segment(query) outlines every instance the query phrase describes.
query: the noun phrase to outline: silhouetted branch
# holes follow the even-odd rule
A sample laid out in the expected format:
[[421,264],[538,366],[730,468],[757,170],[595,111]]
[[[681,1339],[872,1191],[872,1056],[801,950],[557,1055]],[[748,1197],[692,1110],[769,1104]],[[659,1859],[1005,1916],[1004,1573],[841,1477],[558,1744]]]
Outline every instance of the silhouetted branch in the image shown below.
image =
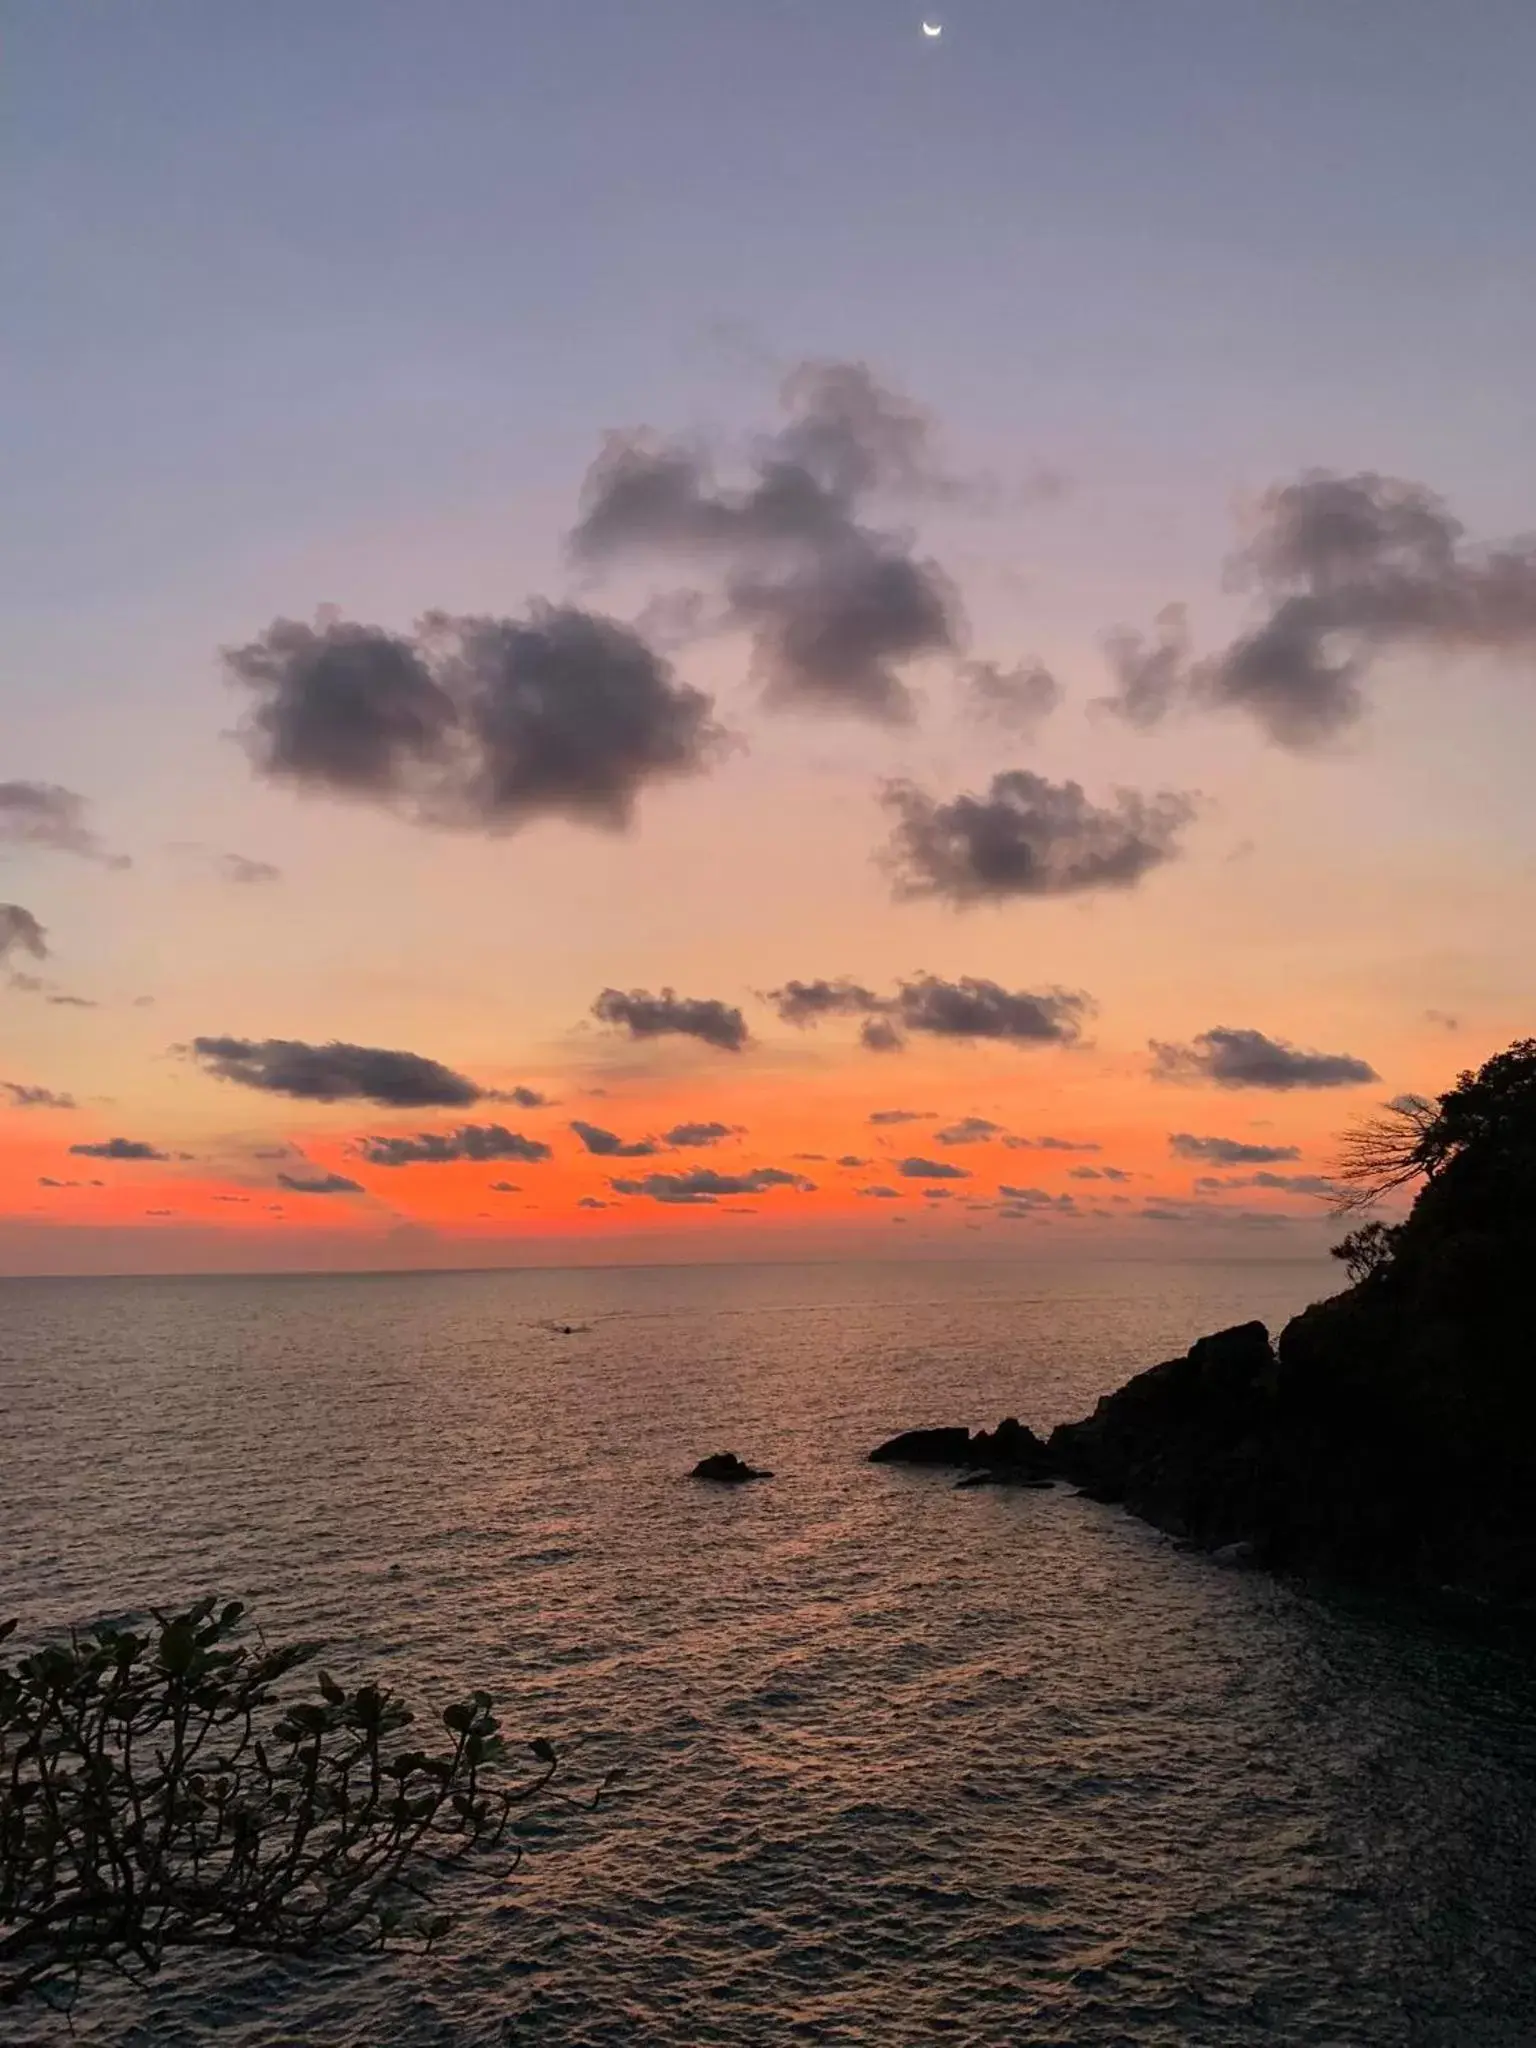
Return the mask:
[[441,1747],[410,1746],[411,1710],[391,1692],[368,1683],[349,1690],[321,1670],[315,1700],[278,1703],[273,1689],[320,1648],[304,1641],[275,1649],[238,1642],[244,1607],[206,1600],[139,1633],[106,1625],[0,1667],[0,2005],[30,1994],[69,2003],[87,1966],[105,1965],[141,1983],[173,1947],[216,1947],[303,1954],[324,1946],[378,1946],[397,1935],[433,1942],[448,1929],[447,1915],[429,1911],[432,1874],[476,1852],[501,1850],[516,1867],[523,1851],[506,1840],[516,1809],[545,1795],[560,1766],[556,1749],[541,1737],[529,1746],[538,1769],[512,1784],[493,1783],[509,1756],[487,1693],[478,1691],[441,1714]]
[[1335,1177],[1347,1185],[1334,1204],[1335,1214],[1352,1214],[1371,1207],[1390,1194],[1437,1170],[1445,1157],[1439,1104],[1423,1097],[1404,1094],[1344,1134]]

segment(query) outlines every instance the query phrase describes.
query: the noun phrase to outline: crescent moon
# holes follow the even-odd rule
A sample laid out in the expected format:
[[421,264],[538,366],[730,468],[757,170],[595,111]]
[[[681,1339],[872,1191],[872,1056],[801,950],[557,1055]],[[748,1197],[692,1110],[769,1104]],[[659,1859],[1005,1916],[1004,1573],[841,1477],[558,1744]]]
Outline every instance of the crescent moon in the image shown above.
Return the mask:
[[932,23],[925,19],[921,23],[923,36],[932,39],[938,39],[943,34],[943,25]]

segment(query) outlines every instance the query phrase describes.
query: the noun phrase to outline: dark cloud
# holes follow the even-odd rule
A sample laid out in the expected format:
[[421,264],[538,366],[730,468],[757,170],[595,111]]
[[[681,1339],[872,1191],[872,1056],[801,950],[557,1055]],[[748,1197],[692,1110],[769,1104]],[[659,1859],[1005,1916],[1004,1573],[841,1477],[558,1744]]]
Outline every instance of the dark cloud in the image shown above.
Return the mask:
[[951,982],[926,973],[901,984],[895,1007],[904,1028],[949,1038],[1003,1040],[1017,1044],[1073,1044],[1080,1037],[1083,1019],[1094,1011],[1092,1000],[1083,993],[1057,989],[1036,993],[1007,990],[991,980],[967,976]]
[[70,853],[118,869],[132,865],[126,856],[110,855],[86,822],[87,804],[81,796],[57,785],[18,780],[0,783],[0,843],[37,847]]
[[45,930],[31,912],[16,904],[0,902],[0,964],[15,954],[25,953],[38,961],[49,957]]
[[900,1162],[895,1171],[902,1177],[912,1179],[949,1180],[967,1179],[971,1177],[969,1171],[946,1161],[937,1161],[918,1156],[909,1156]]
[[718,1122],[683,1122],[675,1125],[662,1134],[664,1144],[678,1148],[695,1148],[711,1146],[733,1135],[739,1134],[739,1127],[731,1127]]
[[950,1200],[954,1199],[952,1190],[946,1187],[927,1187],[922,1190],[923,1198],[930,1201]]
[[93,1009],[101,1006],[96,1000],[70,993],[52,992],[45,995],[45,1001],[51,1006],[83,1009]]
[[1074,1141],[1051,1135],[1036,1137],[1009,1135],[1002,1139],[1003,1145],[1009,1150],[1038,1150],[1071,1153],[1097,1153],[1103,1148],[1095,1141]]
[[224,879],[241,886],[247,886],[274,883],[282,878],[282,870],[272,863],[247,857],[234,852],[227,852],[216,856],[215,864]]
[[653,781],[700,772],[723,744],[708,696],[677,681],[670,667],[631,627],[573,607],[535,603],[524,620],[427,614],[410,638],[323,615],[311,626],[280,618],[249,646],[224,651],[229,674],[258,697],[242,735],[257,771],[268,778],[384,802],[429,825],[504,833],[548,814],[618,830],[629,823],[640,791]]
[[1069,1192],[1054,1196],[1047,1190],[1036,1187],[1019,1187],[1002,1184],[998,1191],[1010,1206],[999,1210],[1002,1215],[1034,1214],[1048,1211],[1066,1214],[1079,1213],[1075,1199]]
[[1184,1132],[1169,1135],[1169,1150],[1182,1159],[1223,1165],[1246,1164],[1273,1164],[1299,1158],[1299,1147],[1256,1144],[1218,1136],[1201,1136]]
[[691,1036],[725,1051],[740,1052],[749,1039],[742,1011],[718,1000],[679,997],[671,988],[663,988],[657,996],[643,990],[623,991],[608,987],[593,1001],[592,1014],[605,1024],[624,1030],[634,1039],[648,1039],[665,1035]]
[[743,572],[732,581],[730,595],[735,616],[756,634],[756,665],[768,705],[842,710],[893,723],[912,719],[912,694],[898,672],[901,664],[921,656],[953,651],[961,631],[958,594],[935,562],[914,558],[902,542],[860,532],[786,570],[770,573]]
[[491,1191],[503,1193],[516,1192],[522,1192],[521,1185],[502,1180],[489,1184]]
[[171,1156],[147,1142],[118,1137],[103,1141],[73,1144],[69,1148],[71,1155],[92,1157],[122,1161],[145,1161],[166,1162]]
[[1282,1091],[1300,1088],[1323,1089],[1356,1085],[1380,1079],[1370,1064],[1350,1055],[1302,1051],[1282,1040],[1273,1040],[1257,1030],[1216,1027],[1186,1045],[1149,1041],[1154,1055],[1152,1078],[1172,1082],[1208,1082],[1226,1088],[1255,1088]]
[[303,1176],[278,1173],[277,1180],[282,1187],[294,1193],[323,1196],[346,1194],[362,1194],[364,1190],[359,1183],[335,1173],[311,1176]]
[[949,1145],[962,1145],[986,1142],[1001,1134],[1002,1126],[988,1119],[977,1116],[968,1116],[939,1130],[935,1135],[939,1143]]
[[606,1210],[614,1205],[592,1196],[584,1196],[579,1199],[576,1206],[583,1209],[592,1210]]
[[1041,1189],[1010,1189],[1005,1187],[999,1191],[1008,1199],[999,1205],[997,1215],[1006,1220],[1035,1220],[1054,1214],[1080,1217],[1083,1213],[1070,1193],[1053,1196]]
[[210,1073],[251,1089],[313,1101],[363,1100],[390,1107],[467,1107],[485,1098],[488,1091],[436,1061],[408,1051],[366,1047],[335,1040],[322,1045],[276,1039],[257,1041],[206,1035],[192,1040],[191,1052]]
[[866,1159],[856,1155],[846,1154],[838,1157],[835,1163],[841,1167],[849,1169],[859,1169],[867,1166],[871,1163]]
[[1476,651],[1527,657],[1536,652],[1536,544],[1526,541],[1487,549],[1466,545],[1464,528],[1441,499],[1421,486],[1369,472],[1343,475],[1317,470],[1265,494],[1255,534],[1234,565],[1235,581],[1255,591],[1264,609],[1256,624],[1216,655],[1190,660],[1181,616],[1163,614],[1166,663],[1133,634],[1114,634],[1109,644],[1119,688],[1108,704],[1133,724],[1150,727],[1176,705],[1244,710],[1276,743],[1301,750],[1326,742],[1358,719],[1365,705],[1363,686],[1379,657],[1397,651],[1446,656]]
[[867,1120],[871,1125],[882,1126],[896,1125],[934,1118],[935,1112],[920,1112],[898,1108],[871,1112]]
[[1425,1021],[1435,1025],[1451,1034],[1460,1030],[1460,1019],[1454,1015],[1435,1008],[1428,1008],[1423,1013]]
[[860,1040],[866,1050],[878,1053],[899,1052],[904,1048],[904,1041],[900,1032],[886,1017],[872,1017],[866,1019],[860,1030]]
[[868,1013],[861,1036],[868,1050],[900,1051],[907,1030],[949,1037],[1004,1039],[1019,1043],[1072,1043],[1080,1036],[1081,1020],[1094,1008],[1088,996],[1057,990],[1036,994],[1006,991],[994,982],[968,976],[949,983],[928,973],[900,983],[895,995],[885,998],[852,981],[791,982],[768,996],[786,1020],[804,1026],[828,1015]]
[[1188,795],[1168,791],[1149,798],[1128,790],[1117,791],[1112,805],[1095,806],[1076,782],[1053,783],[1029,770],[1010,770],[993,776],[986,796],[963,794],[942,803],[907,781],[888,783],[882,800],[897,818],[888,847],[881,856],[900,898],[937,897],[958,906],[1017,897],[1048,897],[1134,886],[1146,873],[1178,856],[1178,833],[1195,815],[1195,801]]
[[533,1109],[548,1106],[550,1099],[538,1091],[526,1086],[519,1085],[509,1090],[486,1090],[482,1099],[507,1103],[527,1109]]
[[773,1006],[782,1021],[802,1028],[817,1023],[824,1017],[859,1016],[880,1011],[884,1006],[881,998],[867,988],[847,978],[833,980],[791,981],[766,993],[764,1000]]
[[372,1136],[362,1141],[357,1150],[371,1164],[393,1168],[422,1163],[487,1162],[503,1160],[537,1163],[551,1158],[550,1145],[499,1125],[466,1125],[448,1133],[419,1133],[412,1137]]
[[855,1190],[860,1197],[884,1200],[901,1199],[899,1191],[886,1185],[873,1185]]
[[587,1153],[601,1157],[653,1157],[659,1148],[653,1139],[625,1142],[615,1133],[581,1120],[573,1120],[569,1127],[579,1138]]
[[929,495],[949,489],[932,460],[930,423],[923,413],[881,386],[862,363],[804,363],[781,389],[786,422],[758,445],[748,481],[737,488],[720,483],[711,451],[636,435],[611,436],[587,475],[572,550],[589,565],[633,556],[686,556],[715,568],[720,585],[722,622],[752,633],[755,670],[769,703],[849,711],[888,722],[910,718],[913,702],[901,669],[917,657],[956,650],[964,629],[959,597],[937,564],[916,555],[910,535],[871,526],[862,515],[866,500],[877,495]]
[[1007,670],[991,662],[973,662],[963,665],[960,674],[963,706],[976,720],[994,725],[1020,737],[1031,740],[1060,702],[1063,692],[1055,677],[1039,662],[1026,662]]
[[1323,1176],[1307,1174],[1290,1175],[1278,1174],[1268,1171],[1260,1171],[1244,1176],[1228,1177],[1224,1185],[1230,1188],[1258,1187],[1323,1198],[1331,1200],[1339,1194],[1339,1184]]
[[55,1092],[45,1087],[6,1081],[0,1083],[0,1090],[9,1096],[11,1106],[18,1109],[41,1108],[71,1110],[76,1107],[74,1098],[68,1094]]
[[1131,1220],[1181,1226],[1191,1226],[1207,1223],[1257,1229],[1281,1230],[1289,1227],[1294,1219],[1272,1211],[1238,1210],[1219,1202],[1205,1201],[1167,1202],[1152,1199],[1132,1215]]
[[639,1179],[614,1179],[609,1184],[615,1192],[626,1195],[642,1195],[663,1203],[687,1205],[709,1204],[722,1197],[756,1194],[776,1187],[790,1187],[802,1192],[814,1191],[815,1183],[803,1176],[767,1166],[736,1174],[722,1174],[709,1169],[696,1169],[683,1173],[654,1172]]
[[1191,670],[1189,629],[1184,605],[1166,605],[1156,616],[1154,637],[1149,638],[1127,628],[1118,629],[1106,637],[1105,650],[1116,687],[1111,697],[1099,701],[1134,728],[1145,732],[1157,726],[1189,690]]

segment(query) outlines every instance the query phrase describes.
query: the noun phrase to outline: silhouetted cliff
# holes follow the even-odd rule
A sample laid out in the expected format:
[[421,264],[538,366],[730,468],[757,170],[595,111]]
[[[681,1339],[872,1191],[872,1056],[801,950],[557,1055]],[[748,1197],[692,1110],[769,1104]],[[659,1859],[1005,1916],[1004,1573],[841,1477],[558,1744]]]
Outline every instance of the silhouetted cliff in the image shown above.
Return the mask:
[[1154,1367],[1100,1402],[1090,1419],[1056,1429],[1048,1446],[1054,1466],[1087,1490],[1211,1548],[1249,1542],[1260,1560],[1280,1567],[1441,1587],[1536,1604],[1536,1040],[1523,1040],[1433,1103],[1407,1098],[1354,1138],[1351,1176],[1366,1194],[1424,1177],[1410,1216],[1394,1229],[1371,1224],[1337,1248],[1358,1278],[1345,1292],[1312,1306],[1286,1325],[1274,1350],[1257,1322],[1199,1341],[1186,1357]]

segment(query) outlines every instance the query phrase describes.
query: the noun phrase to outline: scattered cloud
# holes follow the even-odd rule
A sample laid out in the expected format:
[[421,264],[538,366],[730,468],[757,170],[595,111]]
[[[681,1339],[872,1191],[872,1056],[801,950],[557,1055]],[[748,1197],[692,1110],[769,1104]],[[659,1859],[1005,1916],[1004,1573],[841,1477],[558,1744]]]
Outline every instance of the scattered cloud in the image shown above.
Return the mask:
[[190,1049],[194,1057],[215,1076],[258,1091],[315,1101],[365,1100],[387,1107],[467,1107],[487,1097],[487,1090],[436,1061],[408,1051],[367,1047],[336,1040],[322,1045],[278,1039],[257,1041],[219,1036],[195,1037]]
[[1299,1147],[1257,1144],[1219,1136],[1201,1136],[1184,1132],[1170,1134],[1168,1142],[1171,1152],[1183,1159],[1223,1165],[1248,1164],[1271,1164],[1299,1158]]
[[522,1192],[521,1185],[502,1180],[489,1184],[491,1191],[501,1193]]
[[172,1156],[147,1142],[120,1137],[114,1137],[104,1141],[72,1144],[69,1148],[71,1155],[93,1157],[121,1161],[143,1161],[166,1162]]
[[1007,1040],[1017,1043],[1074,1043],[1080,1034],[1082,1019],[1094,1009],[1088,996],[1057,989],[1043,993],[1009,992],[995,982],[968,976],[952,982],[924,973],[899,983],[896,994],[884,997],[852,981],[793,982],[769,995],[783,1018],[803,1027],[830,1015],[868,1013],[861,1038],[868,1049],[884,1051],[902,1050],[905,1032],[923,1032],[940,1037]]
[[860,1032],[860,1039],[866,1050],[878,1053],[898,1052],[904,1049],[904,1041],[900,1032],[886,1017],[872,1017],[865,1020]]
[[74,1098],[70,1094],[57,1092],[44,1087],[7,1081],[0,1083],[0,1088],[9,1098],[12,1107],[22,1109],[38,1108],[71,1110],[76,1107]]
[[895,1007],[901,1024],[907,1029],[947,1038],[1001,1040],[1017,1044],[1072,1044],[1079,1038],[1083,1019],[1093,1011],[1093,1002],[1085,993],[1055,989],[1042,992],[1008,991],[994,981],[968,976],[950,982],[930,974],[923,974],[901,984]]
[[348,1194],[360,1194],[366,1192],[359,1183],[339,1174],[329,1173],[312,1176],[304,1176],[279,1173],[277,1177],[278,1184],[290,1191],[299,1194],[321,1196]]
[[587,1153],[601,1157],[653,1157],[659,1148],[653,1138],[626,1142],[615,1133],[581,1120],[572,1120],[569,1127],[578,1137]]
[[33,914],[21,906],[10,903],[0,903],[0,963],[4,963],[15,954],[25,953],[38,961],[49,957],[45,930]]
[[69,853],[118,870],[132,865],[126,856],[108,854],[97,834],[86,823],[88,805],[83,797],[58,785],[17,780],[0,783],[0,842]]
[[1002,1126],[986,1118],[977,1116],[967,1116],[935,1132],[938,1143],[949,1145],[961,1145],[988,1142],[1002,1133]]
[[921,1192],[924,1199],[931,1201],[953,1200],[953,1190],[947,1187],[930,1186],[924,1188]]
[[958,907],[1022,897],[1051,897],[1133,886],[1147,873],[1177,856],[1179,834],[1195,815],[1195,798],[1173,791],[1147,797],[1122,788],[1107,806],[1094,805],[1077,782],[1054,783],[1028,770],[1010,770],[994,775],[985,795],[962,794],[942,803],[906,780],[887,783],[882,799],[897,821],[881,860],[892,876],[897,898],[935,897]]
[[282,880],[282,869],[267,861],[249,858],[233,851],[215,855],[215,865],[224,879],[236,885],[247,886],[270,884]]
[[1257,1187],[1329,1199],[1335,1198],[1339,1192],[1338,1184],[1327,1177],[1309,1174],[1287,1175],[1264,1170],[1248,1174],[1221,1178],[1203,1177],[1196,1182],[1196,1187],[1206,1191],[1226,1190]]
[[662,1142],[674,1148],[700,1148],[714,1145],[734,1135],[742,1135],[741,1127],[735,1127],[712,1121],[678,1123],[662,1134]]
[[838,1166],[848,1169],[860,1169],[868,1166],[870,1162],[866,1159],[856,1155],[845,1154],[839,1156],[835,1162]]
[[614,1205],[592,1196],[582,1196],[578,1201],[576,1206],[581,1209],[592,1210],[606,1210]]
[[724,1174],[701,1168],[682,1173],[654,1172],[639,1179],[614,1179],[609,1184],[615,1192],[626,1195],[641,1195],[663,1203],[686,1205],[709,1204],[722,1197],[756,1194],[777,1187],[790,1187],[802,1192],[813,1192],[816,1184],[803,1176],[767,1166],[736,1174]]
[[902,1177],[912,1179],[949,1180],[967,1179],[972,1177],[969,1171],[947,1161],[937,1161],[918,1156],[909,1156],[900,1162],[895,1171]]
[[1254,591],[1263,607],[1256,623],[1216,655],[1192,660],[1182,611],[1171,607],[1160,616],[1157,642],[1119,631],[1108,642],[1117,691],[1105,702],[1131,724],[1149,729],[1177,706],[1245,711],[1276,744],[1303,751],[1325,743],[1357,721],[1365,708],[1364,684],[1381,656],[1399,651],[1445,656],[1473,652],[1528,656],[1536,647],[1536,544],[1528,540],[1492,547],[1468,546],[1463,526],[1438,496],[1419,485],[1367,471],[1349,475],[1316,470],[1264,494],[1252,539],[1234,563],[1234,581]]
[[816,1023],[826,1017],[864,1015],[879,1012],[884,1006],[883,999],[862,985],[846,978],[834,980],[790,981],[781,987],[767,992],[763,999],[772,1006],[783,1022],[803,1028]]
[[1005,669],[992,662],[972,662],[962,665],[960,676],[963,708],[977,721],[997,726],[1020,738],[1032,739],[1062,700],[1062,688],[1051,672],[1036,660]]
[[1002,1139],[1003,1146],[1011,1150],[1038,1150],[1068,1153],[1098,1153],[1102,1148],[1099,1143],[1092,1141],[1067,1140],[1058,1136],[1042,1136],[1036,1137],[1009,1135]]
[[527,1086],[520,1085],[508,1090],[484,1090],[483,1100],[507,1103],[527,1109],[534,1109],[549,1106],[549,1099],[540,1092]]
[[808,361],[790,373],[781,390],[785,424],[759,441],[747,483],[737,488],[721,483],[712,451],[639,434],[611,435],[588,474],[571,549],[579,561],[595,565],[633,557],[685,557],[716,571],[722,624],[747,630],[754,641],[753,669],[769,705],[846,711],[889,723],[911,719],[914,702],[902,671],[914,658],[957,651],[964,628],[958,594],[937,564],[916,554],[910,535],[873,526],[862,516],[869,498],[948,494],[952,489],[934,464],[928,416],[881,385],[863,363]]
[[1256,1030],[1220,1026],[1198,1035],[1191,1046],[1149,1041],[1154,1055],[1152,1078],[1170,1082],[1207,1082],[1230,1089],[1255,1088],[1274,1090],[1321,1089],[1358,1085],[1381,1078],[1369,1064],[1351,1055],[1304,1051]]
[[663,988],[657,996],[643,990],[623,991],[608,987],[593,1001],[592,1014],[605,1024],[627,1031],[631,1038],[642,1040],[667,1035],[689,1036],[726,1051],[740,1052],[749,1038],[741,1010],[716,999],[680,998],[671,988]]
[[1423,1013],[1425,1021],[1435,1025],[1449,1033],[1454,1033],[1460,1030],[1460,1020],[1456,1015],[1434,1008],[1428,1008]]
[[45,1000],[50,1006],[83,1009],[94,1009],[100,1007],[99,1003],[94,999],[82,997],[76,994],[55,991],[46,994]]
[[1111,696],[1099,702],[1137,730],[1147,731],[1158,725],[1190,687],[1190,640],[1186,607],[1172,603],[1156,614],[1154,635],[1149,638],[1127,628],[1118,628],[1106,637],[1105,652],[1116,686]]
[[1002,1183],[999,1188],[999,1195],[1005,1199],[1000,1214],[1008,1215],[1057,1213],[1062,1214],[1081,1214],[1075,1198],[1071,1193],[1053,1194],[1048,1190],[1032,1186],[1020,1187]]
[[902,1199],[899,1191],[887,1185],[870,1185],[855,1191],[860,1197],[883,1200],[893,1200]]
[[424,1163],[439,1164],[460,1161],[483,1163],[501,1160],[515,1160],[532,1165],[552,1157],[550,1145],[497,1124],[463,1126],[449,1133],[419,1133],[414,1136],[369,1136],[358,1145],[359,1154],[371,1164],[392,1168]]
[[670,666],[630,626],[578,608],[535,602],[524,620],[428,613],[408,637],[322,613],[313,625],[280,618],[248,646],[224,650],[226,669],[256,700],[241,735],[254,767],[265,778],[384,803],[426,825],[501,833],[552,815],[613,829],[628,825],[641,790],[656,781],[699,773],[716,757],[725,741],[706,695],[677,681]]
[[908,1109],[895,1108],[870,1112],[867,1121],[873,1126],[891,1126],[935,1118],[935,1112],[920,1112]]

